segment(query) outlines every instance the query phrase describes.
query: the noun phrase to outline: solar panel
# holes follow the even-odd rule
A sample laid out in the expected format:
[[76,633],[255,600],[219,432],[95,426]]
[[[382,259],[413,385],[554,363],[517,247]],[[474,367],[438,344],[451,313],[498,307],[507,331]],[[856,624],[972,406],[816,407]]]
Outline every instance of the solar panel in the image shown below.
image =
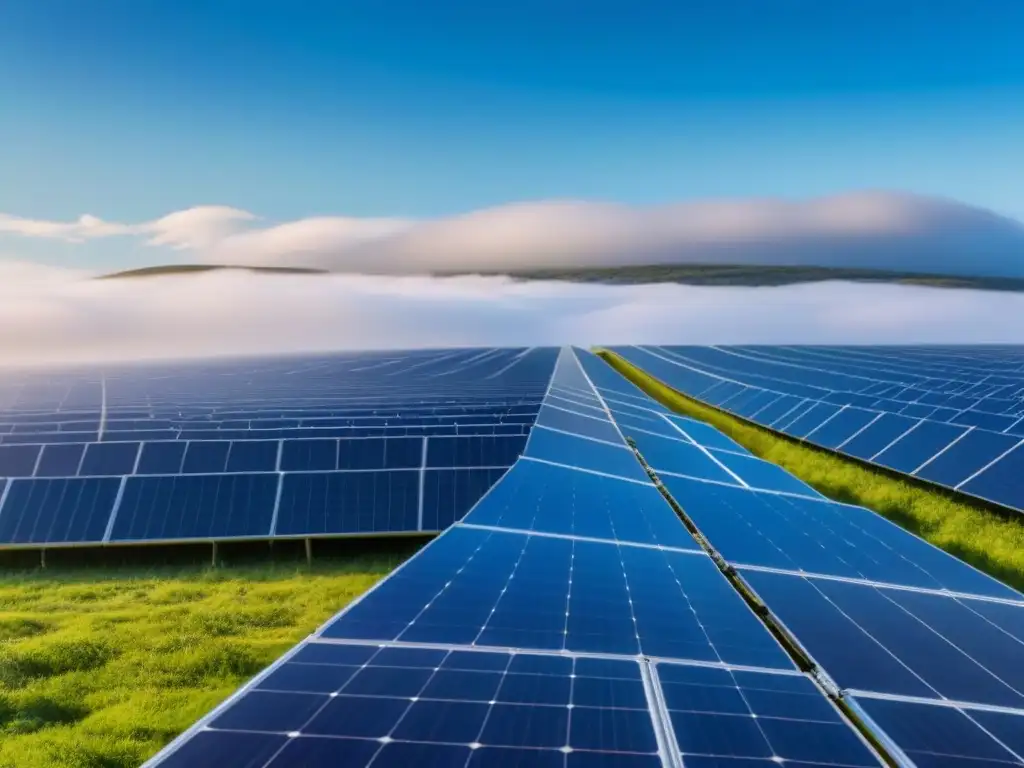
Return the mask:
[[[720,555],[733,566],[771,613],[807,653],[829,684],[850,700],[895,756],[909,756],[917,766],[1021,759],[995,732],[998,727],[1015,736],[1024,719],[1024,679],[1020,662],[1024,645],[1024,596],[865,509],[784,491],[768,491],[658,472],[665,487]],[[738,732],[722,737],[722,744],[747,743],[750,733]],[[975,712],[994,718],[991,731],[979,724]],[[717,458],[736,456],[716,449],[709,452]],[[643,442],[652,438],[640,434],[636,439],[643,454]],[[949,725],[950,737],[936,733]],[[585,358],[584,368],[599,363]]]
[[[762,741],[744,744],[751,757],[791,756],[796,760],[840,748],[825,764],[878,765],[879,760],[809,678],[797,672],[793,662],[685,529],[641,471],[639,479],[604,475],[605,455],[583,451],[576,466],[529,457],[535,441],[545,432],[592,444],[589,438],[537,428],[524,456],[483,496],[463,522],[452,527],[157,756],[151,765],[176,766],[458,765],[463,766],[647,766],[712,763],[722,757],[693,740],[730,727],[741,718],[717,706],[715,693],[727,686],[750,697],[743,718],[752,723],[765,719]],[[578,387],[589,381],[570,352],[559,359],[560,377]],[[598,443],[633,459],[627,449]]]
[[344,354],[330,356],[6,372],[0,381],[0,481],[8,491],[0,500],[0,546],[46,546],[256,538],[438,531],[460,518],[522,452],[554,370],[556,349],[533,348]]
[[622,347],[613,350],[681,392],[813,444],[1019,510],[1024,510],[1024,485],[1013,481],[1024,464],[1024,347]]
[[989,766],[1024,765],[1024,712],[1007,712],[947,706],[939,702],[915,702],[862,697],[852,699],[858,708],[906,759],[923,768],[942,765]]

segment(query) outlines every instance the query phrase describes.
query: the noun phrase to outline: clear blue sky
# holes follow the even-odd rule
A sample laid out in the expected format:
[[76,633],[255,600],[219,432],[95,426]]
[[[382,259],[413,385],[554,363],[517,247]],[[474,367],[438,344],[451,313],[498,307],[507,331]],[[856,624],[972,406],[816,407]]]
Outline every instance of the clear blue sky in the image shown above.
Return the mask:
[[280,220],[318,214],[435,216],[518,200],[571,196],[643,204],[716,196],[811,196],[853,189],[886,188],[949,196],[1024,219],[1024,0],[620,0],[338,0],[334,2],[139,0],[9,0],[0,7],[0,212],[38,218],[70,218],[88,212],[109,220],[137,221],[198,204],[224,203]]

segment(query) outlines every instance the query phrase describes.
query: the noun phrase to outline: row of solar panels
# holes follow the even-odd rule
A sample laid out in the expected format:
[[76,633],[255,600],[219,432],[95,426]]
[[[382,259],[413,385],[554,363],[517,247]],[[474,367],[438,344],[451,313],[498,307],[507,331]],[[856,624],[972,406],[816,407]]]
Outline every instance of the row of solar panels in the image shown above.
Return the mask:
[[119,442],[0,446],[0,478],[89,477],[132,475],[158,475],[320,471],[491,466],[509,466],[519,455],[526,441],[524,434],[497,435],[366,438],[309,438],[284,440]]
[[[1024,764],[1024,600],[1024,595],[946,554],[866,509],[827,501],[786,496],[659,472],[663,484],[694,524],[792,635],[844,699],[871,725],[898,761],[921,766]],[[652,414],[665,410],[594,359],[583,357],[584,365],[610,409],[639,410]],[[619,424],[635,440],[642,455],[654,436]],[[688,456],[682,452],[666,469],[687,468]]]
[[[424,414],[417,409],[391,409],[375,408],[371,413],[354,413],[321,408],[300,412],[293,409],[282,412],[269,407],[259,410],[205,413],[186,416],[179,413],[161,417],[136,412],[120,413],[106,412],[102,418],[103,430],[112,432],[217,428],[241,430],[316,427],[330,427],[389,426],[400,422],[413,426],[437,425],[497,421],[511,422],[535,415],[540,403],[531,403],[469,408],[463,405],[446,408],[430,407]],[[1,417],[0,433],[9,434],[32,432],[97,431],[101,424],[101,414],[84,412],[72,414],[49,412],[39,414],[6,414]]]
[[915,417],[803,397],[723,379],[720,374],[699,369],[670,348],[615,348],[615,352],[681,392],[783,433],[841,453],[1015,509],[1024,509],[1024,485],[1018,481],[1024,469],[1024,420],[1007,432],[996,432],[974,426],[937,421],[930,417]]
[[304,472],[11,480],[6,483],[0,505],[0,545],[51,546],[134,542],[153,543],[332,535],[407,533],[443,530],[467,511],[507,468],[498,466],[448,469]]
[[358,353],[307,358],[277,358],[191,363],[56,370],[6,371],[0,380],[0,413],[101,409],[182,407],[186,412],[224,404],[230,409],[265,403],[307,403],[327,409],[370,403],[463,401],[482,404],[544,390],[558,351],[546,348],[527,349],[441,350],[379,354]]
[[0,468],[8,477],[0,497],[0,544],[42,545],[150,540],[176,540],[442,530],[465,511],[520,454],[527,438],[521,436],[483,437],[215,442],[95,443],[88,445],[49,445],[34,454],[19,455],[0,449]]
[[[938,346],[928,351],[917,348],[885,347],[702,347],[686,346],[664,348],[686,358],[690,363],[724,375],[732,372],[742,375],[740,380],[771,389],[778,385],[800,387],[792,393],[819,399],[842,393],[857,398],[870,397],[907,404],[913,403],[959,411],[968,409],[994,414],[1020,409],[1024,393],[1024,355],[1020,347],[1008,347],[1004,355],[1013,362],[1008,365],[994,365],[985,347],[962,348],[958,351]],[[851,401],[866,406],[867,400]],[[950,361],[944,364],[935,362],[943,359]]]
[[[546,403],[562,402],[559,431],[538,423],[522,457],[469,514],[385,581],[253,681],[155,759],[153,765],[281,768],[336,765],[600,766],[879,765],[882,759],[826,697],[816,679],[801,673],[676,518],[620,436],[619,444],[591,437],[600,408],[608,425],[641,443],[661,439],[658,406],[582,352],[582,367],[563,354]],[[868,512],[844,505],[690,478],[692,451],[683,450],[665,483],[708,526],[726,509],[733,523],[713,530],[712,543],[729,558],[734,536],[751,562],[737,565],[842,691],[893,756],[909,765],[1021,764],[1024,709],[1012,697],[1018,685],[1024,597]],[[694,427],[678,444],[706,448],[725,439]],[[751,564],[782,552],[791,558],[792,569]],[[851,566],[892,580],[887,584],[848,574]],[[909,574],[928,577],[927,587],[910,586]],[[834,550],[836,558],[823,561],[819,550]],[[728,494],[707,504],[706,494]]]

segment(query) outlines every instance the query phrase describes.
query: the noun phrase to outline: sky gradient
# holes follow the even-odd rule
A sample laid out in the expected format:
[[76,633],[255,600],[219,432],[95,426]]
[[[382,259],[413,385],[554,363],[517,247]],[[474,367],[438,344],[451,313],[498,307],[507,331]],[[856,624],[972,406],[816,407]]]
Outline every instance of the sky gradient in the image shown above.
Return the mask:
[[[511,4],[458,2],[155,2],[151,0],[15,0],[0,10],[0,213],[32,219],[71,221],[86,213],[112,221],[143,222],[198,205],[228,205],[276,222],[321,215],[431,219],[518,201],[573,198],[643,206],[725,197],[809,198],[863,189],[897,190],[954,199],[1024,220],[1024,4],[1018,0],[720,0],[712,2],[522,1]],[[44,260],[128,264],[130,245],[92,242],[70,254],[64,245],[0,235],[0,252]]]

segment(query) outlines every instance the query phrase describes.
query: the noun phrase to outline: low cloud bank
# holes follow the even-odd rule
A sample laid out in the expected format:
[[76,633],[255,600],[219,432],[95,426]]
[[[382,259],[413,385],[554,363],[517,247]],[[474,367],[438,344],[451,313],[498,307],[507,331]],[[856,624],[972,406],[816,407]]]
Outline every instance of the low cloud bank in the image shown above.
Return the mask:
[[794,202],[766,199],[703,201],[648,208],[578,201],[547,201],[507,205],[443,219],[420,221],[384,218],[319,217],[274,224],[263,222],[250,212],[223,206],[199,206],[139,224],[110,223],[89,214],[69,223],[35,220],[0,214],[0,233],[77,242],[110,237],[136,237],[153,246],[187,253],[187,258],[211,263],[318,267],[340,272],[419,273],[442,271],[512,271],[525,269],[695,263],[847,267],[986,276],[1024,277],[1024,224],[983,209],[948,200],[888,192],[865,192]]
[[505,278],[380,277],[351,275],[289,276],[226,272],[130,280],[92,281],[75,273],[0,263],[0,361],[8,365],[380,348],[403,348],[478,345],[529,345],[659,343],[1024,343],[1024,324],[1007,321],[1024,316],[1024,294],[833,282],[769,288],[703,287],[670,284],[616,286],[545,282],[518,283]]

